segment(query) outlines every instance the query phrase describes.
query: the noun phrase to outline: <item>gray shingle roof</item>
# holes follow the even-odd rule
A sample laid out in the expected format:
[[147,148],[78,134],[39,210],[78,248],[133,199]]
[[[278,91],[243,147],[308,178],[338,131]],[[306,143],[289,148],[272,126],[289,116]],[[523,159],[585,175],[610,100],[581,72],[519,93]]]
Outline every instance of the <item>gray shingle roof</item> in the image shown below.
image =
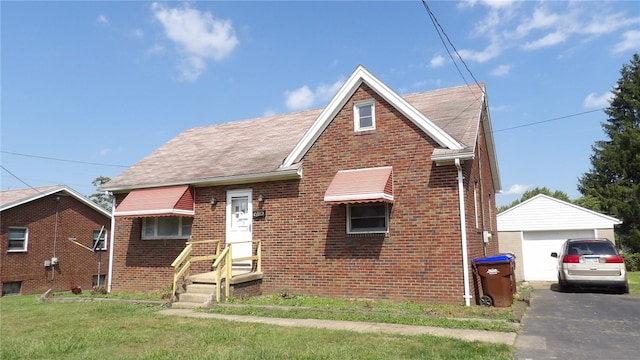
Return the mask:
[[[177,136],[103,186],[105,190],[123,190],[168,185],[204,183],[208,180],[244,175],[273,173],[283,170],[281,164],[322,112],[322,109],[311,110],[206,126],[187,130]],[[449,88],[406,95],[403,98],[443,130],[468,148],[474,149],[484,97],[480,88],[475,85]]]
[[52,194],[64,193],[70,195],[101,213],[107,217],[111,217],[111,214],[106,210],[102,208],[85,196],[65,185],[54,185],[52,186],[48,186],[1,191],[0,194],[0,211],[4,211]]

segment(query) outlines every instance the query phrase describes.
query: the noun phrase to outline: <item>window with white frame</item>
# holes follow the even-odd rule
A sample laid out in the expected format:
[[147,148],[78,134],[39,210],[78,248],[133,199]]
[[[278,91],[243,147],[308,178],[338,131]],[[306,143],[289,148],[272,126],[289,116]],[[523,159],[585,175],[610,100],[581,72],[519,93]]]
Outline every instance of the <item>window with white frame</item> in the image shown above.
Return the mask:
[[[101,232],[101,230],[93,230],[93,239],[92,248],[96,249],[97,250],[106,250],[106,243],[107,233],[106,229]],[[100,239],[98,239],[98,236],[100,236]]]
[[142,240],[167,239],[188,239],[191,235],[191,229],[193,218],[187,217],[175,217],[172,216],[168,217],[155,217],[143,218],[142,227]]
[[364,101],[354,102],[354,131],[360,131],[373,130],[376,128],[375,117],[375,108],[373,100],[368,100]]
[[7,252],[23,252],[27,250],[28,236],[28,229],[24,227],[9,227],[8,232],[8,241]]
[[389,221],[388,204],[386,203],[366,203],[362,204],[347,204],[347,233],[351,234],[364,233],[387,233]]

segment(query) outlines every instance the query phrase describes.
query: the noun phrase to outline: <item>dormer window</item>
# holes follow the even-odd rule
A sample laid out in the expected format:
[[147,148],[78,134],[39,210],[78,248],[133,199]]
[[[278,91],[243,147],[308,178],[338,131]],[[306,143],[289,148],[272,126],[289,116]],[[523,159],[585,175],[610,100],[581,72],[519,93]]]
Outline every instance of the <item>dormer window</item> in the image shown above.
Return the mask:
[[375,109],[373,100],[367,100],[354,103],[354,131],[360,131],[375,130]]

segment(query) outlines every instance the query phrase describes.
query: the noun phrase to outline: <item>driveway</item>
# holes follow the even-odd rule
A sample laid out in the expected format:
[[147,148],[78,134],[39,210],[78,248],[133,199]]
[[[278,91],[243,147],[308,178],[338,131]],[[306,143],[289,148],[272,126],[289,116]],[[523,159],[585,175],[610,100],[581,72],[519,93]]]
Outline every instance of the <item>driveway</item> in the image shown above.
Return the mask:
[[531,304],[523,320],[523,328],[516,342],[516,350],[514,358],[518,360],[575,359],[614,359],[618,360],[633,359],[640,359],[640,294],[624,295],[594,291],[558,292],[556,284],[537,285],[531,299]]

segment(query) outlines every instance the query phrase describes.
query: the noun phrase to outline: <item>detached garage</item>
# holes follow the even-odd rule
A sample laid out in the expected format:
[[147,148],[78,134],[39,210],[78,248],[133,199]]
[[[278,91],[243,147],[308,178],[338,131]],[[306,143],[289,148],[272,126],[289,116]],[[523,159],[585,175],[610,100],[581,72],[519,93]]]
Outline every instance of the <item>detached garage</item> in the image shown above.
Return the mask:
[[621,224],[620,220],[543,194],[539,194],[497,215],[498,237],[500,251],[516,254],[516,276],[517,280],[534,281],[557,281],[557,259],[550,257],[550,252],[558,252],[564,241],[569,238],[590,237],[614,239],[614,225]]

